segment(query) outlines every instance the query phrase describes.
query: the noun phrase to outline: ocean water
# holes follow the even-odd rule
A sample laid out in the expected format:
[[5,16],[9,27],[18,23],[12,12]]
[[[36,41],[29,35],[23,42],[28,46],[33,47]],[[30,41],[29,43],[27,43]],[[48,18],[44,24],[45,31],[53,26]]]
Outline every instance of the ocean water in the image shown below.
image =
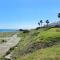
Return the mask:
[[16,32],[16,30],[14,29],[0,29],[0,32]]

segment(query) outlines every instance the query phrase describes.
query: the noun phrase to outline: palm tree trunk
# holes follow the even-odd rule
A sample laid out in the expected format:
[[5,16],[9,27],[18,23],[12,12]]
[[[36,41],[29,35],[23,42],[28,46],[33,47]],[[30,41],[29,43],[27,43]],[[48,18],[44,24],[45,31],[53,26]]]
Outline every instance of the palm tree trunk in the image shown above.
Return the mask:
[[41,24],[41,29],[42,27],[42,22]]
[[47,22],[47,26],[48,28],[48,24]]

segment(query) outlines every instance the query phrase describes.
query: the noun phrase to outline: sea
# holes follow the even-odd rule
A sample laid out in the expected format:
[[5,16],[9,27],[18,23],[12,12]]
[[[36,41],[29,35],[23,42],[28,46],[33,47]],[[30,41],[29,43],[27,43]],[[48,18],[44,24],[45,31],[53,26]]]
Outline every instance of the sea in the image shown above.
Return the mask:
[[0,29],[0,32],[16,32],[18,30],[14,29]]

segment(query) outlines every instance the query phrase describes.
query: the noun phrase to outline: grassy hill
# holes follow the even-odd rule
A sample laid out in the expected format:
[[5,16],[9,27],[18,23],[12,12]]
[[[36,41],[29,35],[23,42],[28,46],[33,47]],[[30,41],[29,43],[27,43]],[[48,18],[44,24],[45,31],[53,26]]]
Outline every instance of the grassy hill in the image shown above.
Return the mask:
[[24,56],[22,56],[19,58],[16,59],[19,60],[60,60],[60,45],[57,45],[43,49],[40,49],[32,53],[28,54]]
[[12,55],[12,59],[15,60],[59,60],[60,58],[59,59],[60,53],[60,43],[59,45],[60,41],[60,28],[51,28],[45,29],[47,28],[44,28],[40,29],[37,30],[35,28],[34,30],[30,30],[29,32],[23,32],[23,31],[19,33],[19,35],[17,36],[21,37],[21,39],[18,45],[17,44],[17,48],[15,48]]

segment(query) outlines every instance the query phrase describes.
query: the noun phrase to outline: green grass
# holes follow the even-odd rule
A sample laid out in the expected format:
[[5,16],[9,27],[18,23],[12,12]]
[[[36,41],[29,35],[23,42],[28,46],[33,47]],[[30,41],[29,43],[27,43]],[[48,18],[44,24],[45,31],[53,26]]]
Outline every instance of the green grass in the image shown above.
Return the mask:
[[[49,54],[50,57],[50,53],[48,53],[50,51],[50,52],[53,52],[53,53],[51,53],[51,55],[54,53],[55,54],[55,52],[58,53],[59,51],[58,51],[60,49],[59,47],[60,47],[60,46],[57,46],[57,51],[53,52],[53,50],[55,50],[56,48],[55,47],[52,47],[52,48],[47,48],[47,47],[50,47],[54,45],[56,45],[60,43],[60,28],[43,29],[44,28],[36,30],[34,29],[34,30],[30,30],[30,32],[29,33],[23,33],[23,32],[20,32],[20,34],[18,36],[20,36],[21,37],[21,39],[18,45],[17,45],[17,48],[15,48],[13,54],[12,55],[13,60],[19,60],[20,58],[21,57],[21,60],[24,60],[25,59],[25,60],[29,60],[30,59],[30,60],[34,60],[34,58],[36,58],[35,60],[37,60],[37,59],[40,60],[40,59],[38,59],[37,57],[40,57],[40,55],[38,53],[40,53],[40,50],[45,53],[44,53],[41,54],[43,55],[42,59],[41,60],[48,60],[49,59],[49,57],[45,57],[45,54],[47,54],[47,56],[48,56],[48,54]],[[37,56],[34,55],[37,54]],[[51,51],[50,49],[52,49]],[[38,52],[36,52],[37,50]],[[23,57],[21,57],[22,55]],[[52,60],[51,58],[50,60]],[[30,55],[30,54],[32,54]],[[47,49],[46,48],[47,48]],[[42,50],[41,50],[42,49]],[[44,51],[45,51],[45,52]],[[31,57],[31,58],[30,57]],[[24,59],[23,58],[24,58]],[[26,58],[26,59],[25,58]],[[44,59],[45,58],[45,59]]]
[[20,60],[18,59],[23,60],[60,60],[60,45],[55,45],[57,46],[53,46],[48,48],[38,50],[32,53],[28,54],[24,56],[22,56],[16,60]]

